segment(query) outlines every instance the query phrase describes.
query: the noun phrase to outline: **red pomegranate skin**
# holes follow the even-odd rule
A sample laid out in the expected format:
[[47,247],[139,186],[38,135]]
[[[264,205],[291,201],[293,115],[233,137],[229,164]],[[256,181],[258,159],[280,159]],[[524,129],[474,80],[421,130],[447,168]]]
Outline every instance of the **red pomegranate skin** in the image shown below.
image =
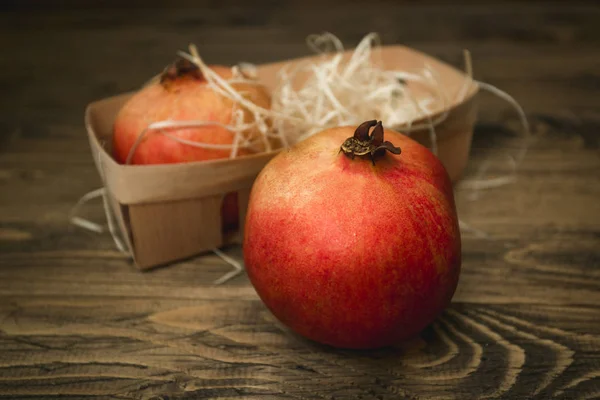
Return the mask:
[[385,139],[402,149],[400,156],[387,153],[373,164],[370,159],[351,158],[340,152],[340,145],[353,134],[355,127],[341,127],[324,131],[279,154],[260,173],[252,188],[244,236],[244,259],[249,278],[263,302],[279,320],[299,334],[317,342],[343,348],[367,349],[392,345],[416,335],[435,319],[450,302],[457,286],[461,262],[461,243],[451,182],[442,164],[429,150],[402,134],[385,129]]

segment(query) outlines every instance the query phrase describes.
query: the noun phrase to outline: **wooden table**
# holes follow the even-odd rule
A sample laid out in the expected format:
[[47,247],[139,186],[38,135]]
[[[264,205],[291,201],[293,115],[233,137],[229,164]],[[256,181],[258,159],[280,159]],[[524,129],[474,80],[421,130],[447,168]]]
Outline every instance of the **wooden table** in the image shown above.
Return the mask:
[[[133,9],[97,2],[87,8],[47,7],[31,10],[26,2],[10,2],[0,16],[1,70],[0,197],[0,397],[26,399],[90,398],[147,399],[247,398],[252,399],[587,399],[600,398],[600,96],[600,9],[591,3],[562,6],[537,3],[526,5],[486,4],[458,5],[382,2],[303,5],[301,1],[198,10],[186,3],[168,8],[155,1]],[[472,52],[475,77],[508,91],[524,106],[532,126],[532,142],[512,184],[477,193],[460,186],[456,188],[460,220],[486,233],[485,238],[466,231],[463,237],[464,259],[461,281],[451,307],[417,338],[396,348],[367,352],[339,351],[306,341],[280,327],[261,303],[244,275],[218,288],[210,284],[229,269],[217,256],[209,255],[146,273],[138,272],[127,258],[116,250],[109,235],[92,233],[69,225],[66,215],[81,195],[100,186],[83,127],[83,110],[90,101],[137,88],[191,42],[197,43],[206,59],[219,63],[272,61],[307,54],[305,35],[329,29],[352,46],[369,30],[380,31],[384,43],[405,43],[459,66],[463,47]],[[467,179],[473,177],[487,158],[492,160],[491,175],[510,173],[503,154],[516,151],[523,144],[517,117],[507,104],[483,94]],[[83,210],[86,217],[103,222],[102,204],[94,201]],[[241,258],[240,247],[225,249],[233,257]]]

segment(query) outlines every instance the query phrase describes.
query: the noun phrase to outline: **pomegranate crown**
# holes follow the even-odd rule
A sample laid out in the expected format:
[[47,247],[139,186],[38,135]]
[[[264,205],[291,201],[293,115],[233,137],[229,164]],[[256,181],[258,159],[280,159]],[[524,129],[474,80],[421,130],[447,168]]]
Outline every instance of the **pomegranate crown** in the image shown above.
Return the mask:
[[[356,129],[353,136],[346,139],[340,148],[340,152],[353,159],[357,156],[370,158],[374,166],[375,164],[375,159],[384,155],[386,151],[396,154],[401,154],[401,148],[394,146],[390,141],[384,141],[384,130],[381,121],[371,120],[359,125]],[[372,130],[370,135],[369,131],[372,126],[376,126]]]
[[164,84],[169,81],[173,81],[182,76],[190,76],[201,81],[204,77],[198,66],[190,61],[184,58],[180,58],[166,68],[163,72],[160,77],[160,82]]

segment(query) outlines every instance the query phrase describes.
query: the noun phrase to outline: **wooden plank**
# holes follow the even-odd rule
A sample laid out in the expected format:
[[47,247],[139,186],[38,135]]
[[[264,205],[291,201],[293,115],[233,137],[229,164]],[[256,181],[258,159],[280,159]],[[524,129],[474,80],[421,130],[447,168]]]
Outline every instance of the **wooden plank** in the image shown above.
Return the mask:
[[418,393],[427,393],[427,398],[472,398],[483,396],[494,398],[545,398],[551,393],[575,399],[574,393],[593,394],[598,387],[598,369],[594,361],[600,354],[600,325],[590,330],[588,320],[599,317],[597,308],[582,306],[523,305],[515,306],[456,303],[416,339],[398,348],[367,352],[343,351],[314,344],[296,336],[276,322],[259,300],[174,299],[170,298],[138,299],[79,296],[75,303],[71,297],[56,296],[14,297],[0,311],[4,334],[0,338],[0,345],[4,350],[0,356],[0,393],[7,395],[119,395],[128,398],[168,395],[172,398],[239,395],[255,398],[268,395],[278,398],[419,398]]
[[[138,297],[151,297],[158,293],[166,293],[175,298],[188,298],[213,292],[215,296],[229,295],[227,288],[213,289],[211,283],[229,270],[230,266],[214,255],[209,254],[151,272],[139,273],[126,256],[115,250],[111,239],[105,235],[101,241],[91,233],[68,232],[63,230],[36,232],[14,226],[6,231],[7,240],[0,240],[7,250],[0,254],[0,294],[6,295],[31,293],[37,295],[82,295]],[[482,304],[520,304],[524,303],[566,305],[572,304],[591,305],[600,304],[600,251],[598,229],[537,225],[534,232],[528,225],[482,223],[475,226],[485,230],[492,238],[465,237],[463,241],[463,262],[460,283],[454,300]],[[233,281],[227,285],[238,297],[240,288],[251,299],[255,295],[244,276]],[[225,250],[229,255],[242,262],[242,253],[238,245]],[[57,243],[63,243],[61,250],[56,249]]]

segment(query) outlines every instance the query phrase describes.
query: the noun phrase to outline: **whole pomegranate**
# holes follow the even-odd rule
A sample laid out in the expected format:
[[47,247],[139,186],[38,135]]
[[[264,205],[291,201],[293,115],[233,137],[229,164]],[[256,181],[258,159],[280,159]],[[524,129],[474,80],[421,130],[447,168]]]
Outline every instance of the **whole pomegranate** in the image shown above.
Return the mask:
[[318,342],[344,348],[376,348],[394,344],[419,333],[449,304],[458,283],[461,260],[461,243],[451,182],[441,162],[427,149],[408,137],[390,130],[384,131],[381,122],[367,121],[357,128],[341,127],[325,130],[280,153],[262,170],[252,188],[244,236],[244,260],[249,277],[261,299],[278,319],[301,335]]
[[[159,81],[149,84],[133,95],[123,106],[116,117],[113,132],[113,152],[116,162],[134,164],[161,164],[200,161],[229,158],[230,149],[211,149],[193,146],[179,142],[156,131],[146,133],[133,152],[131,150],[138,138],[149,124],[165,120],[182,121],[194,120],[216,122],[226,125],[231,124],[235,105],[233,101],[213,91],[197,66],[185,59],[180,59],[167,69],[161,76]],[[235,134],[219,125],[207,125],[189,128],[168,129],[168,133],[172,136],[192,142],[220,145],[232,145]],[[248,100],[263,108],[270,108],[271,98],[266,88],[258,83],[231,83],[232,87],[245,95]],[[239,226],[237,193],[229,193],[224,199],[222,210],[222,230],[226,232],[235,229]],[[252,148],[240,147],[237,154],[241,156],[265,150],[257,129],[246,133],[246,137],[256,140]],[[230,67],[214,65],[210,68],[224,79],[230,79],[233,75]],[[242,106],[245,122],[251,121],[254,115]]]
[[[149,124],[165,120],[182,121],[196,120],[219,123],[225,125],[231,124],[235,105],[232,100],[221,95],[212,89],[197,66],[185,59],[180,59],[163,73],[159,81],[149,84],[133,95],[120,110],[115,120],[113,132],[113,150],[116,160],[121,163],[142,164],[159,164],[198,161],[226,158],[230,156],[230,149],[211,149],[193,146],[176,141],[158,132],[147,132],[129,159],[130,152],[139,136]],[[235,134],[219,125],[207,125],[198,127],[170,129],[166,131],[172,136],[192,142],[219,145],[232,145]],[[245,95],[248,100],[265,109],[270,108],[271,98],[266,88],[258,83],[231,83],[232,87]],[[253,132],[246,132],[247,137],[257,139],[255,148],[239,148],[238,155],[244,155],[264,150],[256,128]],[[230,79],[233,71],[228,67],[215,65],[210,68],[224,79]],[[252,120],[253,116],[246,108],[239,106],[244,112],[246,121]]]

